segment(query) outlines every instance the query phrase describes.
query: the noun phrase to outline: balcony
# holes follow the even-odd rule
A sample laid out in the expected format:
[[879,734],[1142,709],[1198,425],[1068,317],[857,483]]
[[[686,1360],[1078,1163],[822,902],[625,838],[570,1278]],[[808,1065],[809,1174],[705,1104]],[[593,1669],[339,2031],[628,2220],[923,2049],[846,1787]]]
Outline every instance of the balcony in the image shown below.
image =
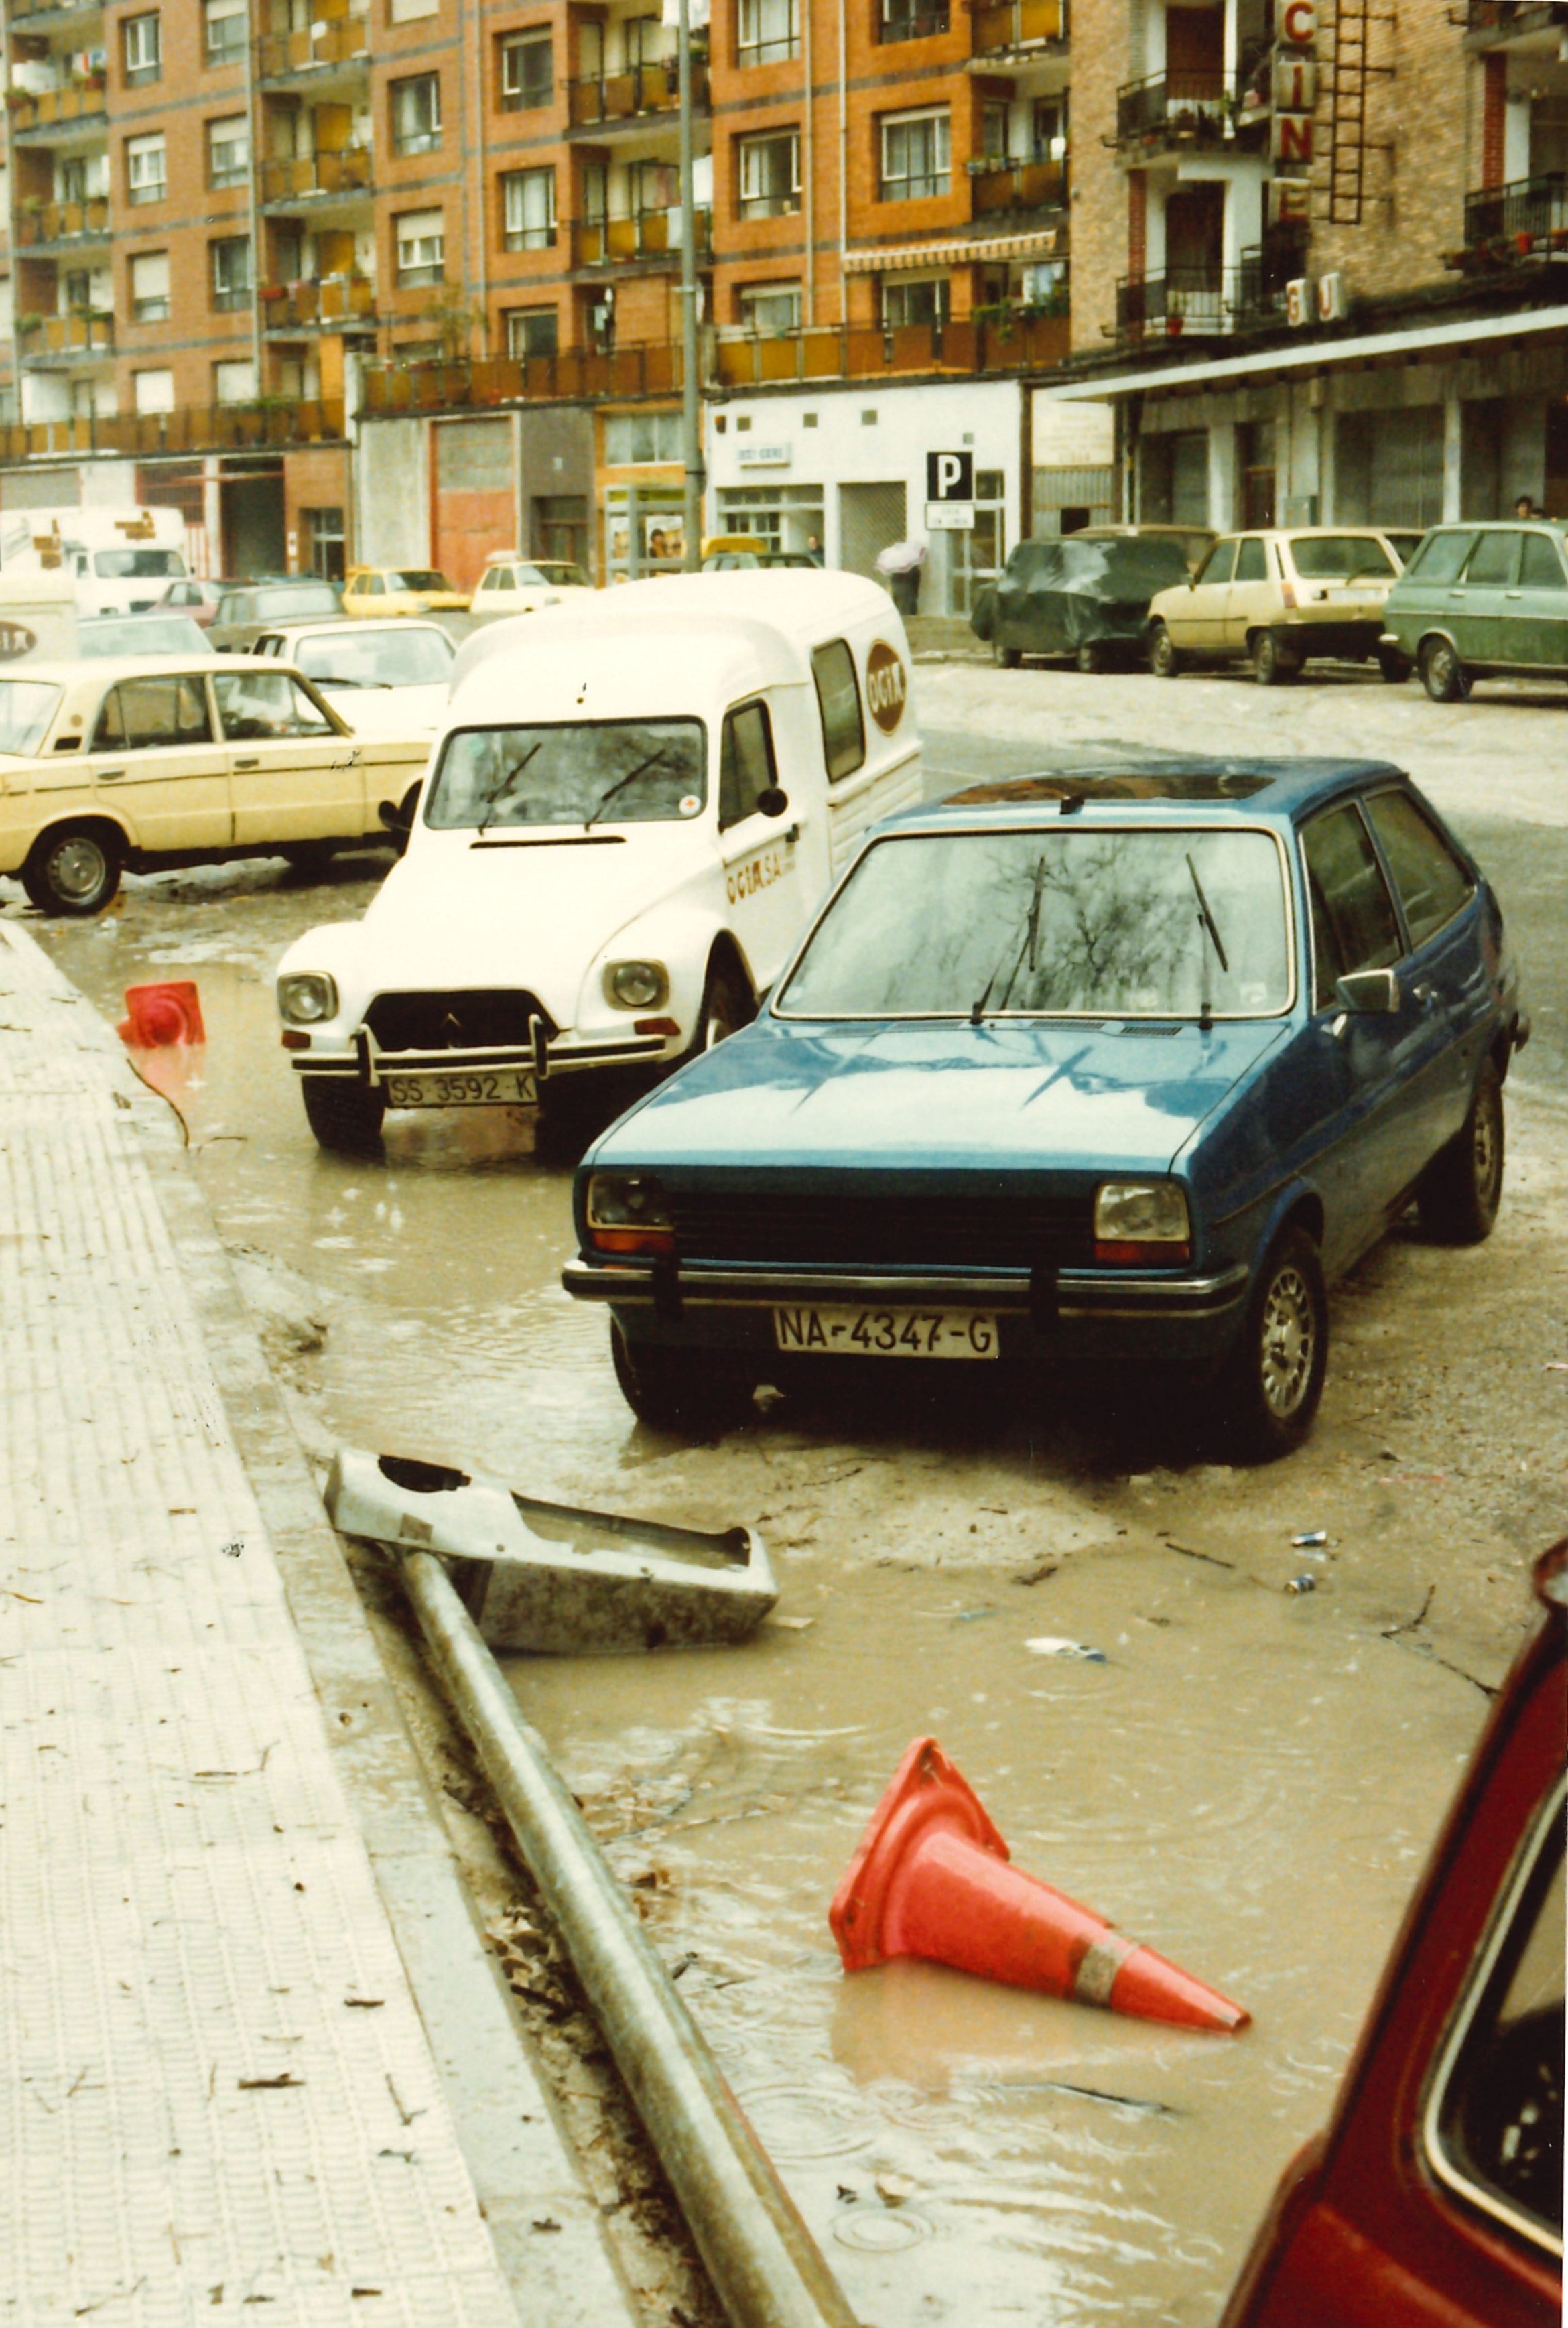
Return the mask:
[[375,282],[369,275],[346,271],[324,277],[264,286],[259,294],[263,328],[269,333],[286,330],[340,329],[350,324],[372,323],[375,315]]
[[10,113],[13,135],[21,138],[43,130],[56,130],[72,124],[102,130],[107,121],[106,87],[100,77],[33,93],[14,89],[6,93],[6,107]]
[[257,45],[258,77],[262,82],[368,61],[370,50],[369,15],[346,14],[316,20],[296,31],[261,34]]
[[1217,264],[1175,268],[1160,276],[1122,278],[1117,285],[1117,335],[1125,343],[1151,338],[1185,339],[1230,336],[1235,332],[1242,304],[1244,269],[1224,269]]
[[[588,77],[568,82],[568,127],[573,131],[606,129],[636,123],[648,116],[674,115],[679,107],[678,61],[672,58],[608,75]],[[709,103],[709,81],[706,62],[693,58],[691,70],[693,108],[706,109]]]
[[1309,262],[1306,247],[1283,242],[1274,245],[1250,246],[1242,251],[1235,286],[1235,330],[1263,330],[1287,324],[1287,286],[1291,281],[1305,277]]
[[1483,274],[1519,268],[1550,261],[1568,262],[1568,176],[1551,173],[1469,194],[1465,203],[1464,248],[1446,258],[1445,264],[1466,273]]
[[1469,0],[1466,14],[1465,47],[1476,51],[1517,43],[1539,44],[1549,52],[1556,47],[1556,36],[1568,23],[1568,6],[1563,0]]
[[1065,43],[1068,38],[1067,0],[968,0],[972,14],[972,47],[975,56],[1000,57],[1021,51],[1051,49]]
[[733,390],[795,382],[856,381],[934,375],[972,377],[1051,369],[1066,359],[1070,324],[1066,315],[1019,315],[993,320],[967,319],[943,324],[882,327],[830,326],[777,334],[726,334],[716,343],[715,369],[718,384]]
[[1217,67],[1159,74],[1118,89],[1116,143],[1152,150],[1173,146],[1207,146],[1224,143],[1231,133],[1238,94],[1236,80]]
[[42,202],[30,197],[23,201],[14,224],[17,245],[36,250],[55,244],[73,245],[108,240],[109,234],[109,205],[107,197],[96,197],[79,202]]
[[9,12],[9,23],[12,30],[27,29],[33,19],[44,20],[36,27],[42,33],[59,31],[79,19],[85,21],[102,14],[103,0],[20,0]]
[[15,332],[17,352],[23,361],[39,366],[73,363],[85,357],[112,355],[114,349],[114,319],[111,313],[75,310],[64,314],[17,317]]
[[972,216],[977,220],[1064,208],[1068,199],[1066,160],[1047,155],[1028,160],[986,156],[972,160],[968,165],[972,186]]
[[263,204],[288,203],[333,196],[350,196],[369,191],[371,175],[371,155],[368,146],[352,146],[290,158],[264,160],[261,166],[260,198]]
[[136,414],[0,425],[0,464],[65,455],[95,455],[143,457],[257,448],[284,448],[305,443],[340,442],[344,436],[344,408],[342,400],[307,401],[280,399],[268,404],[183,408],[160,414]]
[[537,399],[551,401],[677,395],[681,385],[680,347],[657,343],[632,346],[605,353],[579,350],[531,357],[367,367],[364,374],[365,410],[374,413],[440,413],[453,408],[494,406]]
[[881,44],[896,44],[948,33],[951,27],[951,13],[948,0],[884,0],[877,28],[877,39]]
[[[681,210],[648,210],[634,217],[574,222],[571,228],[571,262],[574,268],[601,268],[637,263],[678,263],[683,242]],[[694,211],[695,249],[699,260],[711,255],[711,213],[706,211]]]

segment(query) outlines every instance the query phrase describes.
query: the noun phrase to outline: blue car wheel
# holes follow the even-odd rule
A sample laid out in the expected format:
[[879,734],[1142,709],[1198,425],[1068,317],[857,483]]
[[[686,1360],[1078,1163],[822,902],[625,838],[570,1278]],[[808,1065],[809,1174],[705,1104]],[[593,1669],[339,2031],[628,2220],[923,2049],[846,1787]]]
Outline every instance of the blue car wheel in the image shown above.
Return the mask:
[[742,1353],[729,1350],[699,1350],[629,1339],[617,1320],[611,1319],[612,1357],[617,1383],[626,1402],[638,1420],[650,1427],[674,1435],[704,1438],[717,1436],[746,1421],[752,1412],[757,1376]]
[[1271,1460],[1295,1450],[1310,1432],[1321,1395],[1327,1368],[1329,1322],[1326,1286],[1317,1245],[1303,1228],[1288,1226],[1272,1246],[1257,1272],[1244,1328],[1225,1368],[1222,1383],[1222,1404],[1239,1452],[1252,1460]]
[[1489,1060],[1484,1061],[1469,1114],[1461,1131],[1429,1165],[1417,1191],[1422,1221],[1429,1234],[1454,1244],[1478,1244],[1489,1234],[1500,1209],[1505,1162],[1505,1131],[1502,1086],[1495,1065]]

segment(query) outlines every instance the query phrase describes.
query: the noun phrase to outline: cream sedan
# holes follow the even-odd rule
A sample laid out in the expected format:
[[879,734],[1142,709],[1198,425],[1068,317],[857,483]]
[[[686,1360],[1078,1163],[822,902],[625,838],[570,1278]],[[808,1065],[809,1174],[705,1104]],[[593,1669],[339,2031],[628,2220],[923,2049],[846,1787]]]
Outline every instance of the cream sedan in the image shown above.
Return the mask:
[[404,737],[357,737],[299,672],[269,658],[211,654],[186,658],[107,658],[89,662],[29,662],[0,673],[0,874],[18,875],[30,900],[42,913],[84,915],[99,913],[115,896],[123,872],[273,853],[300,864],[324,861],[335,849],[372,837],[395,842],[411,818],[430,743],[416,728]]
[[1310,658],[1377,662],[1385,678],[1394,682],[1408,677],[1409,663],[1383,646],[1385,601],[1404,568],[1399,550],[1381,529],[1347,527],[1259,530],[1225,536],[1216,541],[1193,579],[1156,594],[1149,607],[1148,650],[1150,667],[1157,677],[1176,678],[1185,665],[1248,660],[1260,684],[1272,685],[1293,679]]

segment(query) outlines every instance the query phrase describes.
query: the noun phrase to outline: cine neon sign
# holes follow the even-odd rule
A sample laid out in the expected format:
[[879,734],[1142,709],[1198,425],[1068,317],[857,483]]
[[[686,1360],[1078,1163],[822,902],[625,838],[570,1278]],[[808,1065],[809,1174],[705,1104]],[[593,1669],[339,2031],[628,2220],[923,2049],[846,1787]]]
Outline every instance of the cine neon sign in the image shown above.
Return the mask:
[[1318,27],[1318,0],[1286,0],[1278,18],[1278,47],[1274,61],[1272,141],[1272,157],[1275,164],[1286,169],[1308,169],[1314,157],[1314,108],[1317,92],[1316,42]]

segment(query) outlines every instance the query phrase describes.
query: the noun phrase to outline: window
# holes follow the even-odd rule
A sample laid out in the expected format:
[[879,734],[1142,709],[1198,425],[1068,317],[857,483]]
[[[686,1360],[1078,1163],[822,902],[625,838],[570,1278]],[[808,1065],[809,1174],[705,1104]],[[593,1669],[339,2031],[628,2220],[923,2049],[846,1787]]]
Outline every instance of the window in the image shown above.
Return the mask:
[[770,725],[765,706],[755,701],[726,715],[721,739],[718,810],[718,825],[721,831],[757,812],[761,794],[776,786]]
[[880,198],[885,201],[920,200],[947,193],[950,186],[949,116],[946,108],[918,113],[883,117],[880,122]]
[[737,303],[740,323],[753,333],[786,333],[800,329],[802,315],[802,286],[798,283],[774,283],[742,286],[737,293]]
[[164,414],[174,411],[174,375],[170,369],[139,371],[133,374],[133,396],[135,411],[139,415]]
[[743,67],[793,59],[800,52],[799,0],[738,0],[737,62]]
[[243,57],[247,42],[248,21],[247,0],[203,0],[202,12],[205,61],[210,67],[236,61]]
[[250,304],[252,288],[250,240],[248,236],[218,239],[210,244],[211,305],[221,313],[246,307]]
[[1394,904],[1361,817],[1354,806],[1343,806],[1317,816],[1305,828],[1302,840],[1312,921],[1315,1010],[1335,1007],[1337,979],[1360,971],[1391,966],[1400,958],[1401,943]]
[[240,115],[211,121],[207,124],[208,170],[209,183],[214,188],[242,183],[248,179],[249,165],[249,136],[247,117]]
[[1555,542],[1545,535],[1532,534],[1526,536],[1520,579],[1524,587],[1560,591],[1568,587],[1560,553]]
[[739,214],[744,219],[768,218],[797,212],[800,205],[799,133],[793,130],[765,136],[743,137],[737,140]]
[[556,241],[555,173],[553,165],[527,170],[503,174],[501,180],[502,198],[503,249],[512,251],[553,248]]
[[950,25],[949,0],[882,0],[877,34],[880,43],[897,42],[947,33]]
[[191,677],[170,676],[122,681],[107,694],[89,749],[95,751],[156,748],[211,743],[213,737],[205,690],[200,680]]
[[133,256],[129,267],[132,313],[135,323],[143,324],[166,321],[170,314],[170,260],[166,250]]
[[440,80],[437,73],[428,73],[393,81],[390,85],[390,108],[393,150],[399,155],[415,155],[438,149],[441,138]]
[[509,311],[505,316],[507,353],[514,360],[556,355],[559,349],[559,319],[557,310],[552,306]]
[[431,16],[437,13],[439,0],[390,0],[389,19],[394,24]]
[[675,412],[643,412],[608,416],[605,422],[605,460],[607,467],[681,461],[681,415]]
[[551,101],[553,83],[553,45],[549,33],[506,35],[498,42],[500,102],[503,110],[522,110],[544,107]]
[[125,148],[128,200],[132,205],[162,201],[166,191],[166,162],[164,136],[161,132],[127,138]]
[[851,651],[845,641],[834,641],[814,651],[812,659],[822,736],[825,765],[830,782],[837,782],[859,770],[865,759],[865,734],[858,681]]
[[76,313],[90,309],[94,305],[91,272],[86,269],[72,269],[65,272],[62,277],[62,296],[64,310]]
[[1235,580],[1238,583],[1254,583],[1267,581],[1268,575],[1264,543],[1260,537],[1253,536],[1243,540],[1239,545],[1235,570]]
[[1233,577],[1238,543],[1234,537],[1223,539],[1215,544],[1195,578],[1198,584],[1229,583]]
[[897,277],[882,282],[882,323],[888,329],[915,325],[940,328],[948,321],[950,291],[946,276],[937,278],[910,279]]
[[1521,535],[1509,530],[1486,533],[1479,536],[1464,571],[1464,586],[1503,587],[1512,585],[1516,572]]
[[1290,556],[1299,578],[1317,580],[1347,580],[1360,575],[1394,578],[1398,569],[1380,541],[1362,536],[1348,534],[1298,538],[1290,544]]
[[258,390],[256,366],[252,359],[220,361],[212,365],[213,401],[215,405],[232,405],[256,401]]
[[241,741],[278,739],[300,736],[320,736],[336,733],[321,710],[289,675],[247,671],[218,675],[213,683],[225,738]]
[[344,512],[341,507],[301,508],[300,521],[307,529],[310,547],[311,571],[324,580],[341,583],[346,572]]
[[1430,532],[1412,555],[1405,570],[1407,574],[1419,574],[1423,583],[1437,585],[1450,583],[1456,579],[1475,537],[1473,532]]
[[1419,947],[1452,920],[1473,895],[1472,878],[1412,800],[1399,792],[1373,794],[1366,806],[1392,872],[1404,910],[1412,949]]
[[395,219],[397,282],[403,286],[440,284],[444,279],[444,212],[438,209],[404,213]]
[[161,77],[161,18],[155,11],[124,19],[122,24],[123,80],[127,88],[156,82]]

